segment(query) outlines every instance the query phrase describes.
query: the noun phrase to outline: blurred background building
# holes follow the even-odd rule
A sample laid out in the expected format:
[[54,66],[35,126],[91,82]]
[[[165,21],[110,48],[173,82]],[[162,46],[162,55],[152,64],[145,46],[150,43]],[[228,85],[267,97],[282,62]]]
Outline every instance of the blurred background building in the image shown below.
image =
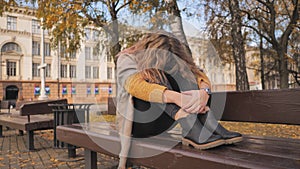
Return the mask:
[[51,43],[51,38],[46,29],[44,32],[44,51],[41,51],[41,44],[42,44],[40,20],[35,17],[35,11],[25,8],[11,8],[0,17],[0,47],[1,51],[0,56],[0,96],[1,100],[32,100],[37,99],[40,93],[40,71],[39,67],[41,63],[41,53],[44,52],[46,66],[45,70],[46,82],[46,93],[49,99],[66,98],[71,102],[105,102],[107,97],[114,92],[114,66],[113,59],[107,55],[107,51],[102,42],[107,41],[100,29],[90,26],[85,29],[85,36],[79,52],[66,54],[63,47],[56,49],[52,48]]

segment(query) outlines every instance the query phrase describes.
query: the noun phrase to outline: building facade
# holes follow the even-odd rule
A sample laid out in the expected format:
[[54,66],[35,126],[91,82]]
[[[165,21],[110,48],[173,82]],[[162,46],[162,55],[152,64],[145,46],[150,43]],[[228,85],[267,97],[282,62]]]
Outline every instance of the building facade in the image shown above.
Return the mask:
[[[105,102],[108,96],[115,92],[114,67],[113,59],[109,56],[104,44],[105,37],[100,29],[93,27],[89,27],[85,29],[85,36],[82,43],[81,48],[78,52],[67,55],[64,53],[64,49],[60,49],[61,52],[51,46],[50,37],[47,30],[43,30],[44,38],[42,38],[42,31],[39,20],[35,16],[35,11],[23,8],[10,8],[8,11],[4,12],[0,19],[0,51],[0,96],[1,100],[32,100],[37,99],[40,93],[41,82],[39,65],[41,66],[42,52],[44,52],[45,60],[46,93],[50,99],[62,98],[66,98],[71,102]],[[43,42],[44,51],[40,50]]]
[[[197,66],[204,71],[211,81],[212,85],[212,91],[232,91],[236,90],[236,83],[235,64],[222,61],[217,52],[211,43],[211,42],[206,39],[196,38],[188,38],[189,44],[193,54],[194,60]],[[260,73],[258,72],[258,68],[260,60],[259,55],[259,49],[252,47],[246,47],[246,62],[248,79],[250,90],[261,90],[262,88],[260,76]],[[271,79],[273,80],[266,81],[267,89],[271,89],[278,88],[279,84],[276,83],[278,80]]]
[[205,39],[197,38],[188,38],[189,45],[191,49],[193,54],[194,60],[197,66],[204,71],[209,78],[211,82],[212,86],[212,91],[232,91],[236,90],[235,85],[235,67],[233,63],[224,63],[220,58],[212,44],[211,44],[209,40]]

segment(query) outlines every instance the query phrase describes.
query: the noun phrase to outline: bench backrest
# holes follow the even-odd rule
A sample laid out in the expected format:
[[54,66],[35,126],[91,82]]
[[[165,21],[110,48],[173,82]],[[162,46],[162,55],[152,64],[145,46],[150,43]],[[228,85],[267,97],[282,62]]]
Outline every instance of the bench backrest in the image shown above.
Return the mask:
[[27,103],[25,103],[21,106],[20,107],[20,115],[23,116],[30,115],[51,114],[52,112],[52,108],[47,105],[50,104],[67,104],[67,99],[60,99],[58,100],[51,100],[39,101]]
[[[245,91],[221,92],[216,92],[211,95],[212,105],[218,105],[210,107],[213,111],[218,113],[223,112],[221,120],[225,121],[248,122],[268,123],[281,124],[291,124],[300,125],[300,88],[293,89],[269,90]],[[114,106],[116,102],[115,102],[114,98],[109,98],[108,103],[108,114],[114,114],[116,110]]]
[[[283,124],[291,124],[300,125],[300,88],[296,89],[292,89],[270,90],[252,91],[230,92],[226,92],[226,101],[223,114],[222,116],[222,120],[227,121],[252,122],[266,123]],[[214,100],[213,98],[223,97],[224,93],[214,93],[212,96],[212,100]]]

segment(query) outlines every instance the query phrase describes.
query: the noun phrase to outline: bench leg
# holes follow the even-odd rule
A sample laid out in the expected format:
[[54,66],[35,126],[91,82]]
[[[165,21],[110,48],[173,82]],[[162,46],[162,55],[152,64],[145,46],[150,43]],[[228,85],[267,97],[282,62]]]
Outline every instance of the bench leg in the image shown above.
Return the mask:
[[4,126],[0,125],[0,137],[3,137],[3,127]]
[[74,146],[70,144],[68,144],[68,157],[71,158],[75,158],[76,156],[76,150],[75,146]]
[[83,150],[86,152],[84,152],[85,154],[85,169],[97,169],[97,153],[88,149]]
[[24,135],[24,131],[23,130],[19,130],[19,136],[23,136]]
[[28,150],[34,150],[34,132],[32,131],[27,131],[27,144]]

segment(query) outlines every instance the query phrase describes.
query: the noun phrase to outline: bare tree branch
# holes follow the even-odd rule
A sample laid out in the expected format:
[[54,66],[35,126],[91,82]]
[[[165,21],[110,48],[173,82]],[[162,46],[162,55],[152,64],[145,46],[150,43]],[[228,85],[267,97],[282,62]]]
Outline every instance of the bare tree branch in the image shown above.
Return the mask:
[[272,39],[271,39],[260,32],[256,27],[249,25],[244,25],[242,26],[247,27],[255,31],[258,35],[263,37],[265,39],[270,43],[272,44],[273,43]]
[[129,1],[120,6],[116,11],[117,13],[123,8],[128,5],[133,1],[131,0],[129,0]]
[[281,39],[281,43],[282,42],[286,40],[288,40],[289,37],[293,30],[294,26],[296,26],[297,22],[299,19],[299,8],[300,4],[298,4],[299,0],[296,0],[296,4],[298,5],[293,6],[296,8],[294,8],[292,17],[290,22],[287,28],[283,34]]

